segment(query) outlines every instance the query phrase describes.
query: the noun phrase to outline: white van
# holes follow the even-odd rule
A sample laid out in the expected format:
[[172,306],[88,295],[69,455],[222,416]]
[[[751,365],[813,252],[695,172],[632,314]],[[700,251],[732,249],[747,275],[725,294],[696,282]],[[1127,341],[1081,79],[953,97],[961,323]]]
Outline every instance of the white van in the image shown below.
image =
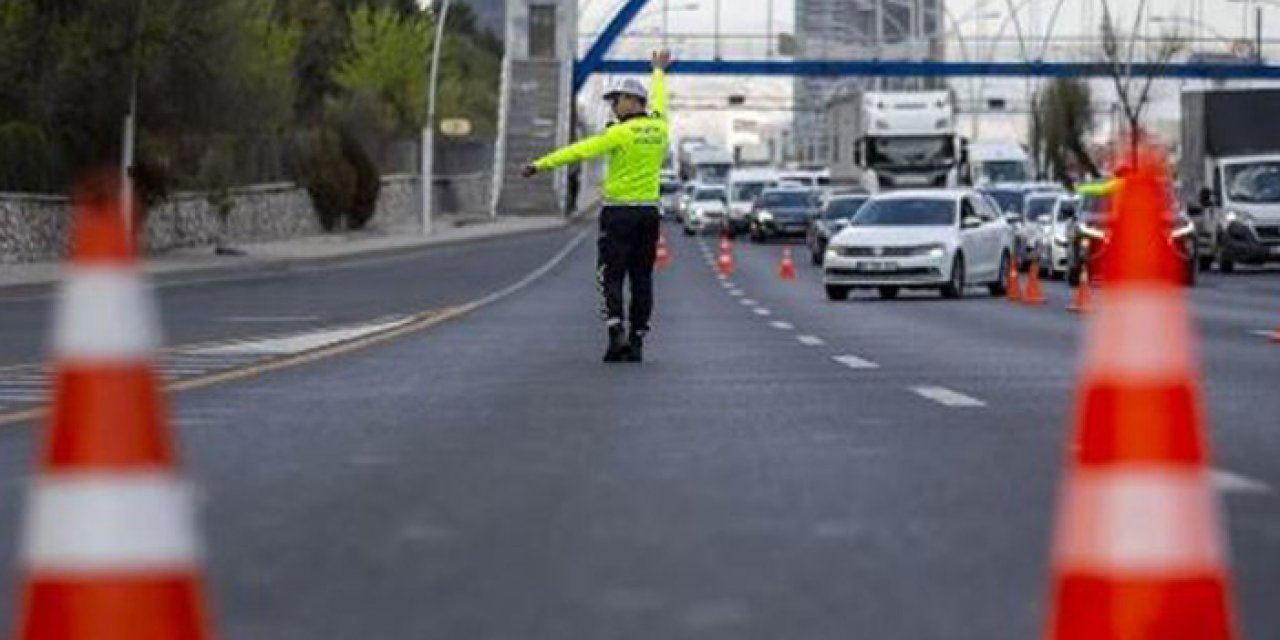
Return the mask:
[[978,187],[1000,184],[1028,183],[1036,179],[1030,156],[1021,145],[1014,143],[998,143],[976,142],[968,144],[968,162],[966,180],[969,184]]

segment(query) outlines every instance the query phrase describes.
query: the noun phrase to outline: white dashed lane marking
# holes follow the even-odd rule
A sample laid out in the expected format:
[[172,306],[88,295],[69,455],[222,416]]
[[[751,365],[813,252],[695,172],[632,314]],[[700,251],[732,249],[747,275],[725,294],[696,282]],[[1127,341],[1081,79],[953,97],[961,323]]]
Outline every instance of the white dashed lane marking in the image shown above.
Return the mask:
[[847,367],[853,369],[875,369],[880,367],[877,363],[864,359],[854,355],[846,355],[833,356],[834,361]]
[[797,336],[797,340],[804,345],[813,347],[825,345],[825,341],[818,337],[809,335],[801,335]]
[[1274,488],[1263,482],[1243,475],[1220,469],[1211,470],[1210,479],[1215,489],[1223,493],[1237,493],[1274,495],[1276,492]]
[[790,323],[782,321],[775,321],[770,324],[773,328],[781,330],[794,330],[794,325]]
[[736,297],[741,297],[745,295],[746,294],[742,291],[738,290],[732,290],[729,292],[731,296]]
[[745,306],[755,306],[758,302],[753,299],[744,299],[739,303]]
[[299,353],[333,345],[397,328],[411,322],[412,318],[398,318],[393,320],[350,327],[310,332],[292,336],[240,342],[187,351],[187,355],[204,355],[208,356],[257,354],[266,355],[286,355]]
[[761,316],[769,316],[773,314],[769,309],[761,308],[757,308],[753,310],[755,314]]
[[1250,332],[1254,335],[1269,339],[1270,340],[1280,340],[1280,331],[1272,331],[1258,330]]
[[970,408],[985,407],[986,403],[980,400],[946,388],[937,386],[920,386],[910,388],[913,393],[942,405],[957,408]]

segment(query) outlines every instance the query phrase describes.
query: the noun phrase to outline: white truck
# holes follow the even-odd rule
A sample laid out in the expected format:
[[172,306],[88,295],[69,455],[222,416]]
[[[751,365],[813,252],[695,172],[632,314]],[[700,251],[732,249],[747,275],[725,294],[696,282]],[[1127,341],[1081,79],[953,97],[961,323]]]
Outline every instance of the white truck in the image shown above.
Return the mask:
[[730,172],[734,166],[732,153],[725,148],[713,145],[703,145],[692,149],[688,152],[687,173],[682,165],[682,176],[685,180],[708,185],[727,185]]
[[1280,125],[1276,125],[1276,114],[1280,112],[1280,89],[1258,88],[1254,89],[1217,89],[1206,91],[1189,91],[1182,94],[1182,148],[1179,167],[1179,198],[1196,225],[1202,270],[1216,263],[1220,271],[1230,274],[1238,263],[1257,264],[1280,261]]
[[962,168],[962,182],[978,187],[1000,184],[1020,184],[1032,182],[1035,175],[1030,156],[1020,144],[1009,142],[973,142],[968,145],[968,161]]
[[921,91],[917,92],[864,92],[853,123],[855,130],[853,156],[861,185],[871,193],[902,188],[959,187],[963,142],[957,131],[956,112],[951,93],[944,91]]
[[763,191],[775,187],[779,181],[778,170],[767,168],[747,167],[749,168],[734,168],[729,174],[729,207],[728,230],[731,235],[747,232],[750,215],[757,199]]

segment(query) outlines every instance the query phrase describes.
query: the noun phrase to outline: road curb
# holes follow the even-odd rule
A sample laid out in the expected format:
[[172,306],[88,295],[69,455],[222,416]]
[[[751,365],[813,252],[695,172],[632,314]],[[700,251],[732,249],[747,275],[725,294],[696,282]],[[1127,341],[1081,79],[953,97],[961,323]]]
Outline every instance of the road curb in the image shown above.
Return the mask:
[[[331,266],[371,259],[391,258],[429,252],[437,249],[471,245],[498,240],[558,232],[585,223],[581,215],[568,218],[559,218],[552,224],[537,227],[521,228],[485,235],[467,237],[443,238],[419,244],[372,248],[322,256],[275,258],[258,258],[248,257],[242,262],[195,266],[162,273],[150,273],[145,275],[148,282],[157,287],[180,286],[226,280],[233,280],[289,273],[297,269]],[[10,299],[50,294],[62,278],[56,276],[35,282],[0,284],[0,298]]]

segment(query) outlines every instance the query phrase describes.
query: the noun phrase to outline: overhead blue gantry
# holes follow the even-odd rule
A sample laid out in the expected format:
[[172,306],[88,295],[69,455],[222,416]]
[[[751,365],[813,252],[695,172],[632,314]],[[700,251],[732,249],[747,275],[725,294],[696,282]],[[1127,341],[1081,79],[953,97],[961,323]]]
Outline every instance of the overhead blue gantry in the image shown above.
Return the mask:
[[[862,59],[858,60],[676,60],[667,71],[673,74],[744,76],[800,76],[947,77],[999,76],[1006,77],[1104,77],[1112,75],[1114,67],[1107,63],[1081,63],[1037,61],[1021,62],[921,61]],[[590,76],[597,73],[624,74],[643,74],[649,72],[650,62],[646,60],[607,60],[605,55],[649,0],[627,0],[605,28],[583,58],[575,62],[573,77],[575,95],[581,90]],[[1280,79],[1280,67],[1258,62],[1224,63],[1209,62],[1125,65],[1125,75],[1182,79]]]

